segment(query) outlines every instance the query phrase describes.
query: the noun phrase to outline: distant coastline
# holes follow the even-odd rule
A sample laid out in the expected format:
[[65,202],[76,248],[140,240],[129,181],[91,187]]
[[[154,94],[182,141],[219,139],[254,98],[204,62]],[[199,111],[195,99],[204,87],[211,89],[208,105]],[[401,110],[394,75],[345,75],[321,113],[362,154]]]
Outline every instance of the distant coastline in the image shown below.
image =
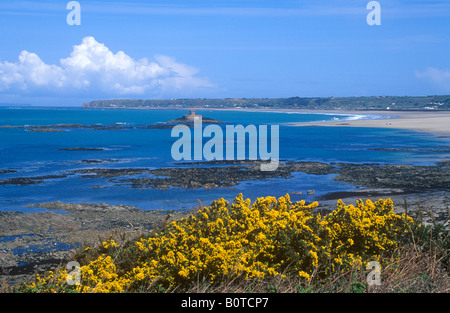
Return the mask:
[[[423,109],[391,108],[382,110],[357,108],[351,109],[336,108],[334,109],[316,108],[284,107],[222,107],[200,106],[187,106],[183,107],[175,106],[159,106],[154,107],[140,106],[101,106],[85,104],[81,107],[48,107],[24,106],[23,109],[76,109],[83,110],[87,109],[100,110],[177,110],[184,111],[193,109],[200,111],[230,111],[253,112],[283,113],[304,114],[347,115],[361,116],[360,118],[331,121],[323,121],[299,123],[292,123],[291,126],[322,126],[345,127],[363,127],[380,128],[405,129],[433,134],[450,138],[450,109]],[[107,101],[119,102],[123,100],[103,100],[100,102]],[[161,101],[159,100],[144,100],[147,101]],[[8,109],[8,107],[0,107],[2,109]],[[206,98],[201,100],[208,101]],[[93,101],[92,103],[97,103],[97,101]]]
[[[343,120],[309,123],[296,123],[291,125],[298,126],[324,126],[347,127],[363,127],[405,129],[435,134],[442,136],[450,137],[450,96],[448,96],[449,101],[447,105],[440,102],[441,104],[439,109],[428,107],[418,107],[414,109],[410,107],[398,106],[394,108],[388,107],[388,109],[363,109],[360,107],[346,108],[314,108],[307,106],[302,108],[297,106],[288,108],[283,106],[273,107],[238,107],[234,106],[228,107],[195,106],[186,107],[170,106],[159,106],[155,107],[147,106],[120,106],[121,100],[111,100],[110,105],[118,104],[115,106],[107,106],[104,101],[98,102],[94,101],[84,105],[83,108],[88,109],[130,109],[153,110],[184,110],[189,109],[219,111],[275,112],[291,113],[332,114],[341,114],[364,115],[364,117],[353,120]],[[159,103],[164,100],[142,100],[148,103]],[[404,99],[415,99],[418,97],[400,97]],[[213,100],[202,99],[198,99],[205,102]],[[429,97],[422,97],[422,100],[431,98]],[[177,100],[167,100],[176,103]]]
[[363,118],[352,120],[339,120],[330,122],[296,123],[295,126],[325,126],[395,128],[412,130],[431,133],[443,136],[450,136],[450,95],[439,95],[437,96],[382,96],[360,97],[321,97],[259,98],[235,98],[213,99],[202,99],[132,100],[128,99],[116,100],[97,100],[82,104],[84,109],[135,109],[150,110],[177,109],[184,110],[188,109],[263,112],[277,112],[339,114],[364,114]]
[[153,100],[137,99],[126,99],[96,100],[83,104],[83,108],[88,108],[115,109],[119,108],[159,109],[157,108],[184,109],[188,108],[197,109],[203,108],[208,109],[287,109],[294,110],[298,109],[331,110],[356,110],[360,111],[373,110],[450,110],[450,95],[441,95],[437,96],[422,96],[418,97],[412,96],[382,96],[360,97],[310,97],[268,98],[233,98],[211,99],[157,99]]

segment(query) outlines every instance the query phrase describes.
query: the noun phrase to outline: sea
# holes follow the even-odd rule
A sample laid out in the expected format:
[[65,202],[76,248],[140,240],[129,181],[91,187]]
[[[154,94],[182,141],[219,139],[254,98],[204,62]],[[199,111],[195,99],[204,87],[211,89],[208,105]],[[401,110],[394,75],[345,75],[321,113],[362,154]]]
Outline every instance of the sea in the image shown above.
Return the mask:
[[[186,166],[211,166],[207,164],[193,165],[174,160],[170,151],[177,138],[171,136],[171,128],[147,127],[160,125],[189,113],[187,109],[171,110],[167,109],[149,110],[122,109],[40,108],[0,107],[0,211],[39,212],[46,208],[30,208],[30,204],[58,201],[66,203],[99,203],[132,205],[144,210],[185,210],[196,206],[199,201],[207,206],[214,200],[222,197],[230,201],[240,193],[253,200],[265,196],[280,196],[290,193],[292,200],[315,201],[327,193],[353,190],[359,187],[333,180],[334,175],[313,175],[295,172],[290,179],[276,178],[261,180],[245,180],[232,187],[207,189],[168,188],[164,190],[152,188],[134,188],[120,179],[149,177],[148,173],[118,178],[93,177],[87,178],[73,172],[81,169],[104,168],[110,169],[141,168],[153,169]],[[305,127],[294,126],[295,123],[312,123],[322,121],[345,121],[359,119],[383,118],[383,115],[365,114],[341,114],[287,111],[208,110],[196,110],[199,115],[226,122],[218,126],[233,125],[266,125],[279,127],[279,158],[283,161],[309,161],[331,163],[364,163],[432,165],[449,157],[450,139],[433,134],[399,129],[313,126]],[[92,125],[96,127],[65,127],[59,132],[42,132],[30,131],[31,126],[54,126],[60,124]],[[48,177],[36,184],[7,184],[9,178]],[[307,190],[314,190],[314,194],[308,194]]]

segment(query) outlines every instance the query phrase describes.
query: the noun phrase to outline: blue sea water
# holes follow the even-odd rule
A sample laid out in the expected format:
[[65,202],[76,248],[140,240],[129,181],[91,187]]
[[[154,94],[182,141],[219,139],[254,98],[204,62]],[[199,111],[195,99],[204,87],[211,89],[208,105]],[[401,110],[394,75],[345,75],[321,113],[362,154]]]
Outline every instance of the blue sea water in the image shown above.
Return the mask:
[[[84,202],[134,205],[142,209],[186,209],[197,205],[197,199],[206,204],[220,197],[231,200],[240,192],[252,199],[267,195],[280,196],[287,193],[303,192],[303,195],[292,195],[291,199],[313,201],[318,197],[329,192],[352,190],[355,186],[333,180],[333,175],[311,175],[295,172],[292,179],[274,179],[259,181],[244,181],[232,188],[196,189],[170,188],[166,190],[133,188],[127,184],[118,182],[123,176],[116,179],[98,178],[84,178],[76,174],[61,178],[47,179],[41,184],[25,185],[1,184],[5,179],[19,177],[34,177],[63,174],[73,170],[92,168],[155,168],[177,166],[171,155],[171,148],[177,138],[171,138],[171,129],[142,129],[137,127],[157,124],[187,114],[187,110],[108,110],[61,108],[36,109],[24,108],[0,108],[0,126],[52,125],[63,124],[103,125],[116,125],[125,127],[120,129],[67,128],[65,132],[29,132],[23,128],[0,127],[0,172],[11,170],[0,175],[0,211],[18,211],[27,212],[38,210],[24,207],[29,204],[53,201],[76,203]],[[403,163],[421,165],[429,165],[449,157],[448,153],[435,151],[448,149],[450,140],[429,134],[404,130],[372,128],[324,127],[295,127],[291,123],[372,118],[364,115],[338,114],[315,114],[292,112],[268,112],[197,110],[198,114],[236,125],[279,125],[279,148],[281,160],[332,162],[379,163]],[[60,150],[73,147],[94,148],[103,148],[98,151],[72,151]],[[415,150],[411,151],[386,151],[379,148]],[[87,163],[82,160],[102,160],[97,164]],[[307,195],[306,190],[315,189],[315,195]],[[148,177],[146,173],[133,177]]]

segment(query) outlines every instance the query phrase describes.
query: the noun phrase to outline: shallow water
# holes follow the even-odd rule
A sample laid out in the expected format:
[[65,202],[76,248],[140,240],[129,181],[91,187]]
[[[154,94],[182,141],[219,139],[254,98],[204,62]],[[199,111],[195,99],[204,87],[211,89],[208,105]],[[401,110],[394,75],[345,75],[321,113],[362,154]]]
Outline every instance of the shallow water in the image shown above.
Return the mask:
[[[303,192],[303,195],[293,195],[293,200],[314,200],[319,196],[330,192],[351,190],[354,186],[332,180],[333,175],[310,175],[297,172],[292,179],[273,179],[265,181],[244,181],[232,188],[196,189],[170,188],[166,190],[133,188],[126,184],[117,184],[106,178],[83,178],[70,170],[93,168],[157,168],[177,165],[171,155],[171,148],[177,138],[171,138],[171,129],[140,129],[135,127],[158,124],[187,114],[187,110],[95,110],[73,109],[12,109],[0,108],[0,126],[52,125],[73,123],[85,125],[117,125],[126,128],[114,129],[66,128],[64,132],[29,132],[23,128],[0,127],[0,171],[18,171],[0,175],[0,183],[5,179],[19,177],[35,177],[51,175],[68,175],[60,178],[45,179],[44,183],[29,185],[0,185],[0,211],[16,210],[25,212],[42,210],[23,207],[29,204],[48,201],[77,202],[87,202],[134,205],[142,209],[186,209],[197,205],[197,199],[206,204],[219,197],[231,200],[240,192],[251,198],[269,195],[278,196],[294,192]],[[279,139],[280,159],[296,161],[402,163],[420,165],[429,165],[449,157],[449,140],[428,134],[413,131],[390,129],[334,127],[293,127],[290,123],[368,118],[364,115],[312,114],[285,112],[256,112],[197,110],[198,114],[233,124],[252,125],[272,124],[280,126]],[[103,148],[97,151],[74,151],[60,150],[74,147]],[[306,195],[309,189],[315,190],[315,195]],[[379,150],[386,148],[395,150],[391,151]]]

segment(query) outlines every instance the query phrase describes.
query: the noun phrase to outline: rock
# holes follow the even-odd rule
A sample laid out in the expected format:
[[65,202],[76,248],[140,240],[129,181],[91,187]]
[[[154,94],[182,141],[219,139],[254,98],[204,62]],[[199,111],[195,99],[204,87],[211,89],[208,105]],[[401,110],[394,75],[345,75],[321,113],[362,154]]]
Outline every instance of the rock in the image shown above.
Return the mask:
[[219,124],[224,123],[223,121],[215,120],[210,118],[195,114],[195,110],[190,110],[190,114],[188,115],[184,115],[180,118],[164,122],[170,124],[194,124],[195,118],[198,118],[199,121],[200,119],[202,123],[207,124]]
[[121,176],[125,176],[141,174],[149,170],[146,168],[123,168],[119,169],[97,168],[91,168],[93,169],[88,169],[72,170],[68,172],[73,173],[71,174],[76,173],[83,174],[82,178],[83,177],[85,178],[94,177],[102,177],[109,178]]
[[65,132],[65,130],[52,128],[48,127],[35,127],[31,128],[27,128],[26,131],[33,132]]
[[17,173],[17,171],[15,170],[1,170],[0,173],[0,175],[12,173]]
[[[4,278],[9,282],[16,283],[22,281],[37,271],[53,270],[57,266],[71,257],[74,252],[74,243],[78,248],[83,244],[94,246],[98,245],[102,238],[108,238],[112,233],[120,231],[121,236],[134,237],[139,233],[144,234],[152,229],[154,224],[159,225],[166,220],[169,212],[175,220],[185,216],[192,211],[167,211],[163,210],[151,211],[143,211],[133,206],[121,205],[109,205],[105,203],[77,203],[73,204],[56,201],[55,202],[41,203],[27,206],[45,208],[52,210],[65,210],[69,214],[58,214],[54,212],[31,213],[11,212],[0,212],[0,254],[0,280]],[[21,253],[13,253],[19,249]],[[24,265],[18,266],[19,263]]]

